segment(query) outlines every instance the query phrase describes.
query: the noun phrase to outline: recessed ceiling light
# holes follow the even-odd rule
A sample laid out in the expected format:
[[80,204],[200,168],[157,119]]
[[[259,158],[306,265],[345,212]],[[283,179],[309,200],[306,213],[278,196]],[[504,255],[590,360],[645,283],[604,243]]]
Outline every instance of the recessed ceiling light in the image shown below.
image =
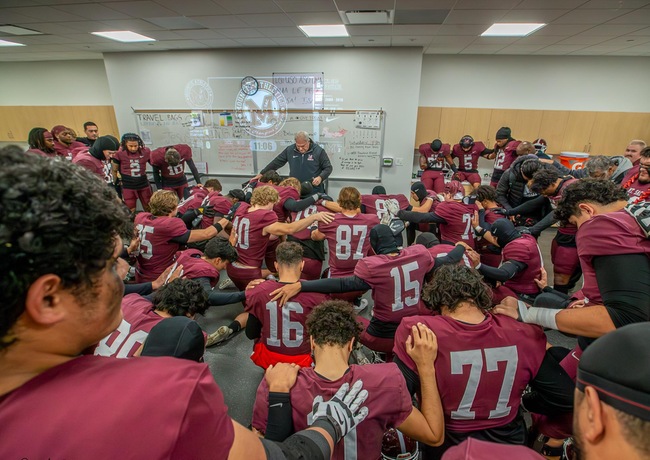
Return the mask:
[[483,36],[526,36],[547,25],[543,23],[495,23],[480,35]]
[[307,37],[350,37],[344,25],[340,24],[338,25],[302,25],[298,26]]
[[0,28],[0,32],[1,32],[13,35],[32,35],[43,34],[37,31],[25,28],[15,26],[11,25],[2,25]]
[[110,39],[121,42],[147,42],[156,41],[155,39],[130,31],[108,31],[106,32],[92,32],[93,35],[101,36]]
[[2,40],[0,40],[0,47],[20,46],[26,46],[26,45],[18,43]]

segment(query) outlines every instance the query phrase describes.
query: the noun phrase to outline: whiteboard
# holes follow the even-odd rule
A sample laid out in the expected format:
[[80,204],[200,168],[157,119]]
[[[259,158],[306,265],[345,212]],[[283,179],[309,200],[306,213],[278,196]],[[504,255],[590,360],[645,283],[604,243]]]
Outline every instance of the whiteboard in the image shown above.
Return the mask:
[[[373,124],[364,125],[367,111],[356,111],[335,112],[328,111],[288,112],[284,127],[271,137],[259,138],[250,135],[238,122],[233,110],[194,112],[194,117],[189,111],[136,111],[135,115],[139,133],[150,148],[182,143],[192,146],[195,161],[206,162],[209,175],[253,176],[288,146],[294,143],[294,134],[299,131],[307,131],[313,140],[326,150],[333,167],[330,179],[347,180],[381,180],[384,127],[383,123],[384,115],[382,111],[372,111],[380,121],[379,125]],[[197,124],[199,118],[202,126],[192,126]],[[370,125],[372,129],[363,128]]]

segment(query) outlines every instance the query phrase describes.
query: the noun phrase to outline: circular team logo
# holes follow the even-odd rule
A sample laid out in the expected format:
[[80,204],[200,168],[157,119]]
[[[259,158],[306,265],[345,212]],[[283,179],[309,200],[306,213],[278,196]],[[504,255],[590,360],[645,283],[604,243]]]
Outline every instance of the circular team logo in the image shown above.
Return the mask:
[[212,106],[213,98],[213,92],[209,85],[205,80],[197,79],[193,79],[188,82],[185,87],[185,97],[186,101],[191,108],[209,108]]
[[253,94],[248,94],[244,91],[240,90],[237,96],[235,103],[236,118],[239,125],[243,127],[247,132],[253,136],[264,138],[273,136],[281,130],[285,123],[287,118],[287,103],[286,99],[280,90],[274,85],[268,81],[260,80],[258,91]]

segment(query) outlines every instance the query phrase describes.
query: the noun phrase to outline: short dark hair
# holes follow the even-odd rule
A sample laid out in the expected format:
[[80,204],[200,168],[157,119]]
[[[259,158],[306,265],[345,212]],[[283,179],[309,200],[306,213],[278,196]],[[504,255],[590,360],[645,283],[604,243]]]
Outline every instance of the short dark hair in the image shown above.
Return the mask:
[[304,252],[301,245],[295,242],[284,242],[280,243],[276,249],[276,260],[279,265],[290,266],[297,265],[302,261]]
[[531,190],[535,193],[541,193],[548,188],[554,185],[558,179],[562,177],[558,170],[554,168],[543,168],[534,173],[532,180]]
[[520,173],[524,179],[531,179],[538,170],[543,169],[545,165],[536,158],[531,158],[523,161],[520,167]]
[[282,181],[282,179],[280,175],[274,170],[270,170],[262,174],[261,179],[260,177],[259,182],[266,183],[271,183],[275,185],[279,185]]
[[176,166],[180,164],[181,160],[181,156],[179,152],[173,147],[169,147],[166,151],[164,155],[164,158],[167,163],[171,166]]
[[204,251],[205,256],[210,259],[219,258],[232,262],[236,261],[238,258],[237,250],[231,245],[227,239],[219,237],[216,237],[209,240],[205,246]]
[[487,200],[497,202],[497,194],[495,188],[489,185],[482,185],[477,188],[475,192],[477,201],[483,201]]
[[563,195],[554,213],[554,218],[565,224],[569,223],[570,216],[577,216],[581,215],[578,204],[587,202],[596,203],[600,205],[607,205],[619,201],[627,201],[628,196],[626,191],[612,181],[587,178],[575,182],[567,186],[563,191]]
[[428,309],[440,312],[443,306],[447,307],[452,313],[461,302],[471,302],[481,310],[486,311],[492,309],[492,291],[483,281],[481,276],[476,270],[463,265],[452,264],[443,266],[436,270],[431,281],[425,285],[421,296]]
[[208,307],[208,295],[198,280],[178,278],[163,286],[154,293],[153,302],[155,309],[164,311],[173,316],[192,316],[197,313],[204,314]]
[[607,172],[608,169],[616,164],[614,160],[610,157],[602,155],[599,155],[588,158],[590,159],[585,163],[584,168],[587,172],[588,176],[594,178],[603,178],[603,173]]
[[650,158],[650,145],[649,147],[645,147],[640,153],[641,157],[648,158]]
[[363,328],[357,321],[352,305],[348,302],[340,300],[329,300],[322,303],[314,308],[306,321],[306,326],[309,334],[317,345],[322,346],[328,345],[341,346],[345,346],[353,337],[357,343]]
[[97,127],[97,124],[91,121],[88,121],[83,124],[83,129],[86,130],[88,126],[93,126]]
[[221,192],[222,190],[222,186],[219,180],[215,178],[211,179],[209,179],[202,185],[207,188],[212,188],[213,190]]
[[122,233],[125,223],[129,218],[128,210],[119,202],[114,191],[95,175],[84,168],[65,161],[55,161],[39,156],[7,152],[0,156],[0,350],[10,346],[16,339],[6,338],[19,316],[24,312],[27,292],[34,281],[45,274],[54,274],[61,279],[63,288],[70,290],[73,295],[82,298],[88,295],[86,291],[94,291],[98,278],[113,254],[115,238]]
[[616,408],[612,408],[621,426],[621,431],[623,436],[639,453],[643,454],[642,457],[646,457],[650,456],[650,438],[648,434],[650,431],[650,421],[645,420],[617,409]]

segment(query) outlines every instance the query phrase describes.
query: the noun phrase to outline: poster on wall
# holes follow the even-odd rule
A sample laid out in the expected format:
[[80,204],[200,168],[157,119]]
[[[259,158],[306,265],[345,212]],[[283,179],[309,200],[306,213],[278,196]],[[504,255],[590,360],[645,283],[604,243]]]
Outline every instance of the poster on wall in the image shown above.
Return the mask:
[[273,83],[281,92],[287,101],[288,109],[313,110],[321,110],[324,106],[324,72],[304,73],[279,73],[273,72]]

